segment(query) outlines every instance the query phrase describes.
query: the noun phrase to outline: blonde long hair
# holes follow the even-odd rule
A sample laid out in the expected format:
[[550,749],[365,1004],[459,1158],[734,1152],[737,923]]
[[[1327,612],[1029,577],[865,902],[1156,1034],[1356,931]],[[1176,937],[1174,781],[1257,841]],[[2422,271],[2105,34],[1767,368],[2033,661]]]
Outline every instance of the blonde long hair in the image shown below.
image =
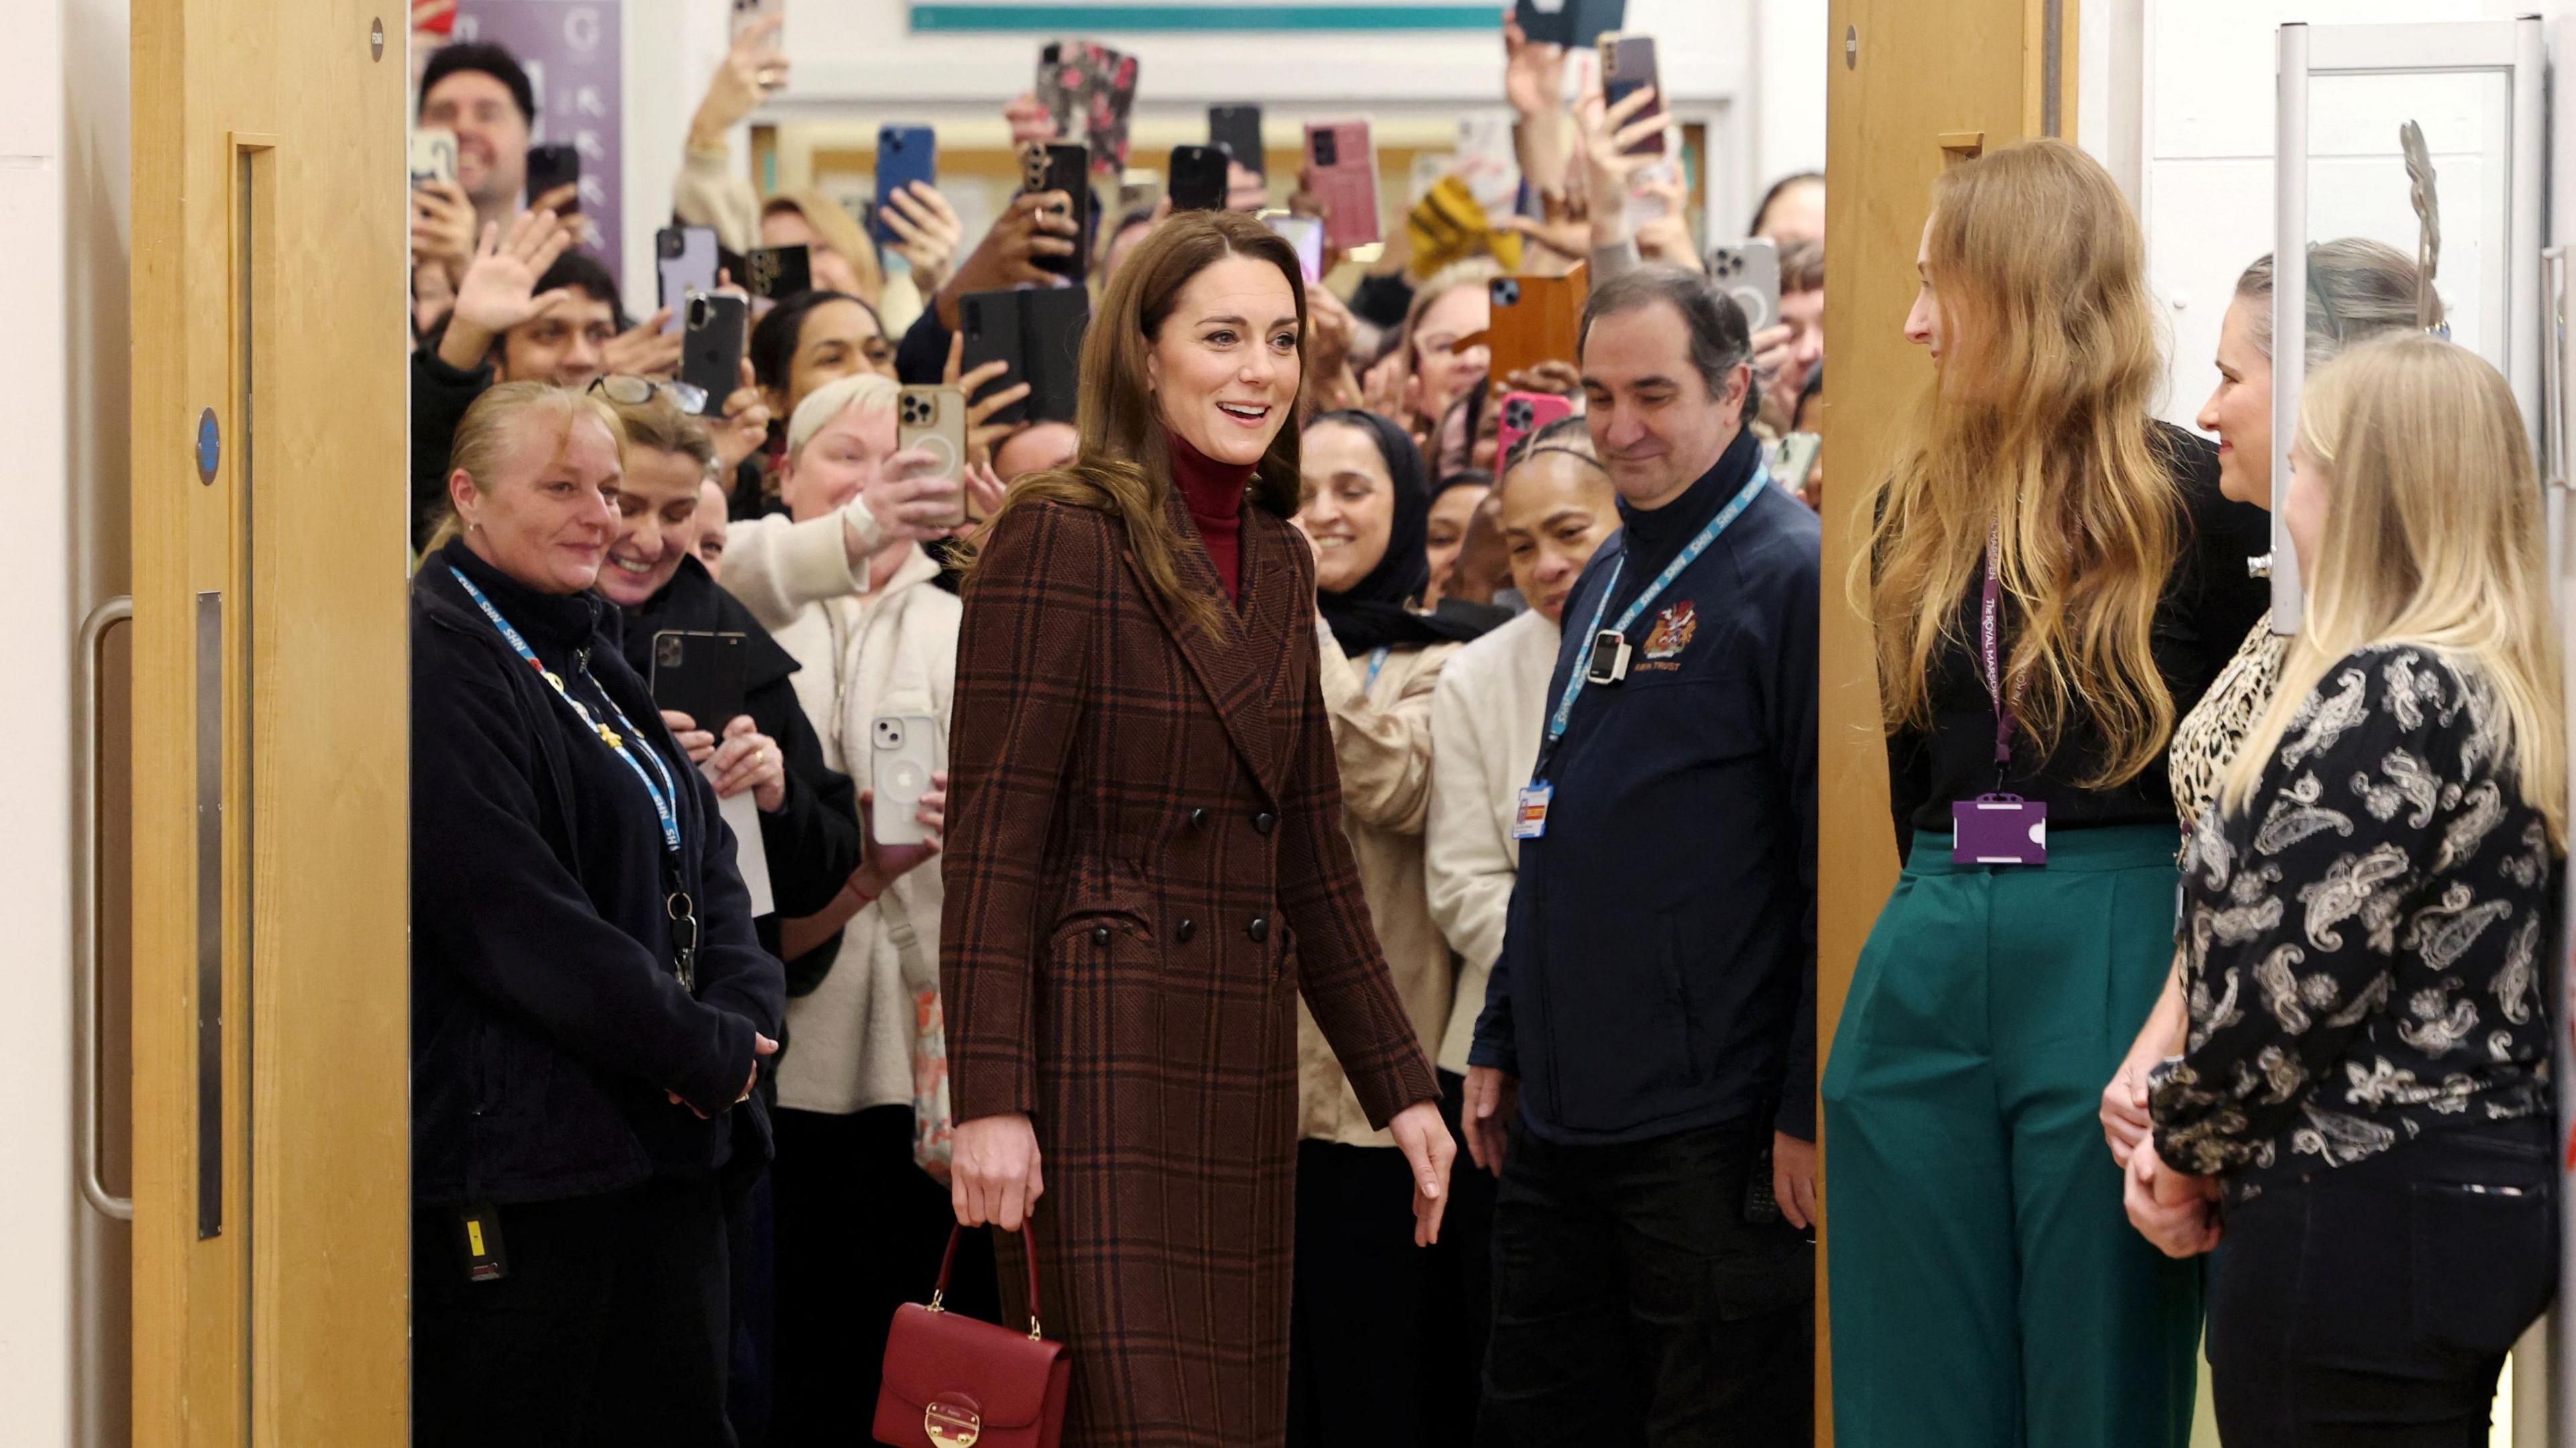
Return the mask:
[[2005,614],[2017,621],[2004,670],[2018,720],[2043,756],[2053,750],[2078,701],[2098,722],[2109,748],[2087,787],[2118,785],[2161,758],[2177,711],[2149,648],[2156,607],[2186,536],[2181,497],[2170,466],[2153,441],[2151,411],[2162,368],[2139,225],[2109,173],[2076,147],[2046,140],[2012,146],[1951,169],[1936,184],[1926,268],[1940,298],[1945,355],[1869,505],[1875,524],[1847,579],[1850,597],[1872,620],[1886,728],[1929,727],[1932,661],[1944,643],[1965,643],[1958,607],[1981,576],[1990,529],[1998,529]]
[[2543,500],[2521,415],[2506,380],[2472,350],[2411,332],[2361,342],[2308,379],[2301,400],[2298,438],[2307,458],[2330,479],[2331,502],[2310,572],[2305,614],[2269,706],[2221,779],[2220,807],[2243,812],[2300,706],[2339,658],[2374,644],[2416,644],[2478,675],[2496,699],[2497,760],[2510,760],[2522,799],[2546,819],[2553,845],[2566,848],[2566,741],[2560,658],[2546,575]]

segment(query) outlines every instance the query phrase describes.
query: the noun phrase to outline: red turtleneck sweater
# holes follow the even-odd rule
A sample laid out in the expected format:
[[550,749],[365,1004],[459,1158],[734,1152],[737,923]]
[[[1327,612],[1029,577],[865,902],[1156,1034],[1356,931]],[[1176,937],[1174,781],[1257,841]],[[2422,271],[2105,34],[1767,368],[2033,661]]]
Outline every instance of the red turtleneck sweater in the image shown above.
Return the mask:
[[1179,435],[1165,431],[1174,479],[1231,603],[1239,597],[1241,518],[1246,487],[1257,469],[1209,459]]

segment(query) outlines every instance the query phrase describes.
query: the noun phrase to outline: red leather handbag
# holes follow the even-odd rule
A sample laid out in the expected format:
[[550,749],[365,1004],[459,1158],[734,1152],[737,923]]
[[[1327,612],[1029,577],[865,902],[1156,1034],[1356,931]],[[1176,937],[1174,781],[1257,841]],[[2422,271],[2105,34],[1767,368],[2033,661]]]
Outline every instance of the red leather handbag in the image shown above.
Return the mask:
[[1038,1275],[1033,1232],[1022,1236],[1029,1277],[1030,1323],[1025,1333],[945,1311],[943,1304],[961,1232],[953,1230],[930,1303],[898,1306],[890,1329],[873,1432],[876,1442],[898,1448],[1059,1448],[1066,1408],[1070,1366],[1061,1343],[1044,1340],[1037,1315]]

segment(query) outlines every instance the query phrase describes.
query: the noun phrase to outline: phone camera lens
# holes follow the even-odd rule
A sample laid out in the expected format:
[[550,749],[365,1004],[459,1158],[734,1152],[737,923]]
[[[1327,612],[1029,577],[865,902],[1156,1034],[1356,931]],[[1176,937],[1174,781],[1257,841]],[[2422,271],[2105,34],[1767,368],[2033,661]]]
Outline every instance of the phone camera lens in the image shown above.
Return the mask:
[[1318,132],[1315,138],[1314,149],[1316,162],[1320,166],[1329,168],[1338,164],[1338,152],[1337,141],[1332,132]]
[[1508,278],[1498,278],[1493,281],[1491,287],[1491,304],[1501,306],[1516,306],[1520,299],[1520,289],[1516,279]]
[[689,315],[687,326],[693,329],[704,329],[711,323],[713,311],[711,303],[703,295],[691,297],[689,304]]
[[1507,405],[1505,412],[1505,424],[1515,431],[1525,431],[1529,428],[1532,417],[1532,405],[1525,401],[1516,400]]

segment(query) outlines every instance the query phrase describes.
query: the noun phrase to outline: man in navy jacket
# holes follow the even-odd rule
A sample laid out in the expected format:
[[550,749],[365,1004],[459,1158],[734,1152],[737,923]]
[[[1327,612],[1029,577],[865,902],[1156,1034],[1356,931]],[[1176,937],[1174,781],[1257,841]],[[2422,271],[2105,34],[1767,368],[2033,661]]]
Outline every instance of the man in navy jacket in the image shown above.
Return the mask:
[[1520,813],[1521,851],[1505,946],[1474,1034],[1466,1128],[1477,1162],[1499,1173],[1494,1320],[1486,1370],[1484,1417],[1507,1443],[1806,1443],[1811,1427],[1817,652],[1820,528],[1816,516],[1766,479],[1759,440],[1741,426],[1756,406],[1745,318],[1696,274],[1660,267],[1626,273],[1593,290],[1583,317],[1582,368],[1595,447],[1618,489],[1624,531],[1597,552],[1569,600],[1540,761]]

